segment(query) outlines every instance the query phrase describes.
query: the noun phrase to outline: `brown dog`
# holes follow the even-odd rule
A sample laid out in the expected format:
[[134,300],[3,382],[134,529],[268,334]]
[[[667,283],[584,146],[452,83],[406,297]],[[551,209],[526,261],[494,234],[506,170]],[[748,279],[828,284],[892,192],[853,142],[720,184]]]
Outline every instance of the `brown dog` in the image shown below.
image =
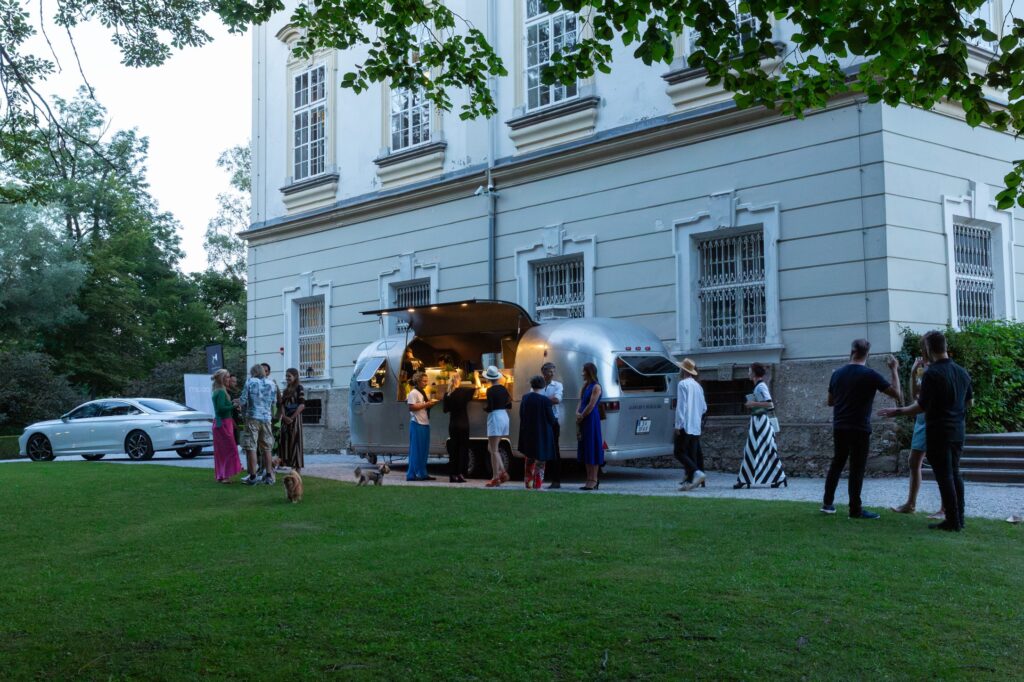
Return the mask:
[[303,495],[303,482],[299,472],[294,470],[283,476],[283,483],[286,490],[288,500],[293,503],[301,502]]

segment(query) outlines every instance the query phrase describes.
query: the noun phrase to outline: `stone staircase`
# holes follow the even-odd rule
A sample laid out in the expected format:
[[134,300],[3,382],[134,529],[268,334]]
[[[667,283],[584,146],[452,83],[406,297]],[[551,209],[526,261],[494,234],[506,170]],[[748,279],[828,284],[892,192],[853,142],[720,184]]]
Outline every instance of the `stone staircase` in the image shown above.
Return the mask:
[[[965,481],[1024,485],[1024,433],[1003,433],[999,434],[971,434],[967,436],[960,463],[961,473]],[[925,480],[933,480],[932,472],[925,461],[923,473]]]

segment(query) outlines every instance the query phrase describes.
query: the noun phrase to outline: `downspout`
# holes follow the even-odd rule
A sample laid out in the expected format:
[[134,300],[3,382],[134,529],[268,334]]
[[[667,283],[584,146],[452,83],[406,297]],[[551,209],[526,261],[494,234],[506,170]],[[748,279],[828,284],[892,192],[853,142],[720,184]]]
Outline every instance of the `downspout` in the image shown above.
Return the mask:
[[[487,234],[488,262],[488,299],[494,300],[496,296],[496,242],[497,216],[496,212],[497,194],[494,187],[492,171],[494,167],[497,144],[496,113],[488,118],[488,151],[484,193],[487,199],[488,207]],[[487,32],[487,40],[497,53],[497,0],[489,0],[488,7]],[[488,77],[488,86],[496,104],[498,100],[497,94],[498,84],[497,78],[493,74]]]

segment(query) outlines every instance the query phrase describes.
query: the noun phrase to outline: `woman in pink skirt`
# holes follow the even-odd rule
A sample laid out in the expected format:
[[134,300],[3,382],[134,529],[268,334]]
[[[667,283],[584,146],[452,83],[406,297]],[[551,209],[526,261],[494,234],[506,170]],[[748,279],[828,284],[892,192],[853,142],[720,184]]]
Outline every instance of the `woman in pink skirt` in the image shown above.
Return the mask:
[[213,433],[215,476],[218,483],[231,483],[230,479],[241,471],[241,464],[234,434],[233,405],[225,384],[229,376],[228,370],[220,369],[212,376],[212,397],[215,417]]

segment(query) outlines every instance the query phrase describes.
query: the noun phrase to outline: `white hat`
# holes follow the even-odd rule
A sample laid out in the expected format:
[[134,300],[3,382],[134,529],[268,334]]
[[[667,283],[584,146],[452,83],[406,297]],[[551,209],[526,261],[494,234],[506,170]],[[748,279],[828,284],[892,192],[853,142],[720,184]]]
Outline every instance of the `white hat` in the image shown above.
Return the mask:
[[502,375],[496,366],[491,365],[487,369],[483,374],[482,378],[489,381],[497,381],[501,379]]

